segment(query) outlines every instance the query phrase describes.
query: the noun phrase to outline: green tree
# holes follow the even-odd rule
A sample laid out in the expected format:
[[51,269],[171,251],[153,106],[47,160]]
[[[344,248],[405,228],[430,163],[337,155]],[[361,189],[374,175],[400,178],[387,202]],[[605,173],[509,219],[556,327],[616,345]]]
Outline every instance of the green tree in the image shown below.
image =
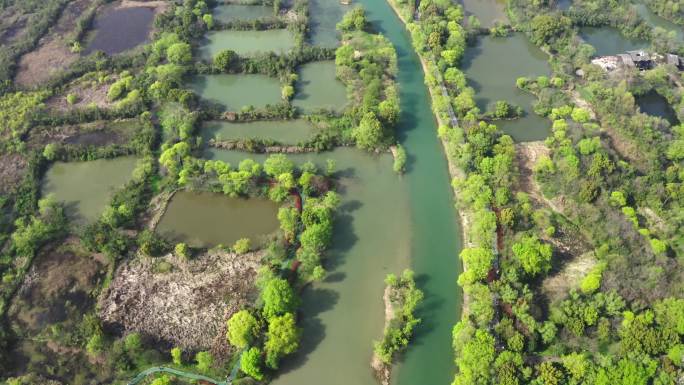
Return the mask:
[[363,116],[358,127],[353,131],[352,135],[360,148],[367,150],[373,150],[380,146],[383,136],[383,131],[381,123],[373,112],[366,112]]
[[296,208],[292,207],[281,207],[278,212],[277,217],[280,223],[280,227],[283,232],[288,239],[293,239],[296,233],[297,227],[299,220],[299,212]]
[[279,360],[285,355],[295,352],[299,346],[299,342],[300,332],[296,326],[294,315],[291,313],[287,313],[281,316],[277,316],[270,319],[267,334],[267,339],[265,344],[266,356],[266,362],[267,366],[273,369],[277,369]]
[[189,246],[185,243],[179,243],[175,246],[174,250],[176,254],[177,255],[184,259],[189,259],[190,255]]
[[564,375],[562,371],[558,368],[551,362],[542,362],[537,368],[538,371],[537,380],[541,385],[561,385],[564,381]]
[[192,61],[192,51],[190,46],[188,43],[180,43],[176,43],[167,48],[166,54],[169,61],[174,64],[181,65],[186,64]]
[[256,318],[247,310],[242,310],[233,314],[227,323],[228,330],[227,333],[228,341],[234,346],[241,349],[248,347],[252,342],[256,336],[259,330],[259,324]]
[[233,246],[233,250],[238,254],[243,254],[247,253],[250,249],[251,245],[250,239],[248,238],[242,238],[237,240]]
[[253,347],[248,350],[242,354],[240,361],[240,367],[243,372],[253,378],[260,381],[264,378],[262,367],[262,353],[260,349],[256,347]]
[[199,371],[205,373],[209,371],[213,365],[214,361],[213,355],[207,351],[200,351],[195,355],[195,360],[197,364],[196,366]]
[[299,306],[299,300],[292,288],[286,280],[279,278],[274,278],[267,281],[261,293],[261,297],[264,304],[262,312],[267,319],[268,319],[288,313],[292,312]]
[[465,248],[461,251],[460,256],[463,261],[464,266],[468,266],[459,277],[458,281],[461,286],[485,279],[488,273],[491,268],[494,256],[491,250],[479,247],[475,247],[471,248]]
[[231,70],[237,59],[237,55],[234,51],[230,50],[223,50],[214,56],[213,61],[213,66],[217,69],[221,71],[227,71]]
[[269,176],[273,177],[277,177],[283,174],[291,174],[294,169],[294,163],[288,159],[286,155],[282,154],[273,154],[268,157],[264,163],[264,170]]
[[535,236],[525,236],[520,241],[515,243],[512,247],[513,252],[518,259],[522,267],[529,275],[534,276],[540,273],[547,273],[551,266],[552,249],[550,245],[543,243]]
[[178,347],[173,347],[170,352],[172,359],[173,364],[178,366],[182,366],[182,350]]

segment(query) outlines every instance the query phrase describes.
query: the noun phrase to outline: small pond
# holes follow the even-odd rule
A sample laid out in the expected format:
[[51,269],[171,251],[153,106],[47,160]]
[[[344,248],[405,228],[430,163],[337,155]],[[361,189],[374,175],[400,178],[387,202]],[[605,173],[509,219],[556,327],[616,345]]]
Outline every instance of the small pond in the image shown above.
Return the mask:
[[580,29],[580,35],[586,42],[594,47],[596,56],[604,56],[620,54],[630,50],[636,50],[648,48],[649,44],[647,41],[639,39],[631,39],[624,36],[618,29],[610,27],[584,27]]
[[96,51],[102,51],[109,55],[113,55],[133,48],[148,41],[154,17],[154,11],[148,7],[132,7],[111,10],[96,18],[94,22],[94,36],[82,53],[86,55]]
[[296,85],[296,93],[293,101],[293,105],[306,112],[322,108],[335,111],[342,111],[345,107],[347,103],[346,88],[336,77],[336,69],[334,61],[321,61],[304,64],[299,70],[299,79]]
[[204,99],[221,104],[227,111],[238,111],[243,107],[251,105],[258,108],[263,107],[269,104],[273,105],[281,102],[281,90],[279,80],[264,75],[252,74],[222,74],[218,75],[201,75],[194,77],[190,84],[190,88]]
[[479,20],[482,27],[487,28],[493,27],[496,22],[506,23],[508,20],[504,10],[506,5],[504,0],[461,0],[467,17],[468,16],[473,15]]
[[96,220],[108,203],[113,191],[123,186],[131,177],[132,172],[138,160],[134,157],[121,157],[112,159],[102,159],[84,162],[57,162],[50,167],[45,176],[42,187],[42,195],[54,194],[56,199],[65,203],[67,212],[71,217],[79,222]]
[[213,11],[213,16],[215,21],[227,23],[238,20],[253,20],[270,17],[274,16],[273,6],[250,5],[236,4],[224,4],[216,7]]
[[[525,76],[532,78],[542,75],[550,75],[550,69],[547,62],[547,57],[543,52],[533,45],[519,32],[505,38],[498,38],[487,36],[479,38],[475,46],[467,47],[462,66],[470,85],[476,91],[475,100],[481,111],[491,110],[494,103],[499,100],[504,100],[516,106],[521,106],[526,114],[522,117],[514,120],[496,121],[496,125],[517,142],[539,140],[545,139],[550,131],[550,124],[548,120],[535,114],[531,104],[536,100],[534,96],[517,88],[515,79]],[[507,57],[507,65],[501,65],[501,57]]]
[[331,48],[339,45],[339,36],[336,28],[336,24],[343,19],[343,15],[352,7],[341,4],[339,0],[309,0],[309,42],[313,45]]
[[666,120],[672,125],[678,124],[678,120],[675,112],[666,99],[661,95],[654,91],[651,91],[643,95],[635,97],[636,102],[642,112],[649,115],[661,117]]
[[286,53],[292,49],[295,45],[294,35],[289,31],[285,29],[276,29],[272,30],[257,31],[253,30],[242,31],[234,30],[214,31],[207,33],[200,50],[200,54],[203,59],[210,60],[218,53],[224,50],[232,50],[241,56],[252,56],[259,53],[270,52],[274,52],[280,54]]
[[161,235],[173,241],[184,242],[193,247],[211,247],[219,245],[232,246],[237,239],[248,238],[252,241],[252,245],[263,245],[266,236],[278,229],[279,225],[277,218],[278,204],[269,200],[261,198],[242,199],[238,198],[230,198],[222,194],[206,192],[198,192],[180,191],[174,195],[156,230]]
[[296,144],[311,138],[316,130],[314,126],[304,120],[287,120],[283,121],[260,121],[235,123],[218,121],[210,122],[206,123],[202,129],[202,136],[206,144],[213,137],[218,140],[257,139],[271,139],[279,142],[283,144]]
[[645,4],[638,3],[633,5],[640,16],[645,19],[648,24],[654,27],[659,27],[669,32],[674,32],[677,42],[684,42],[684,28],[656,14]]

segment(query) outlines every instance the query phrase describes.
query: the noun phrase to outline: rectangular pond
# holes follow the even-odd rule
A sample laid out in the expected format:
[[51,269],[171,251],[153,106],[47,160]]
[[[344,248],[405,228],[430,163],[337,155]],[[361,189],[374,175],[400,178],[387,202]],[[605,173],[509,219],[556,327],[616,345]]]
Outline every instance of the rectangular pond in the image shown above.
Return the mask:
[[269,104],[273,105],[282,102],[279,79],[257,74],[220,74],[218,75],[201,75],[195,76],[189,84],[190,88],[202,98],[221,105],[228,111],[239,111],[242,107],[251,106],[258,108],[264,107]]
[[508,20],[504,10],[506,5],[506,0],[461,0],[466,16],[474,15],[479,20],[482,27],[487,28],[491,28],[498,22],[507,24]]
[[263,245],[268,234],[275,232],[279,226],[277,218],[278,204],[269,200],[260,198],[241,199],[228,197],[222,194],[207,192],[200,192],[180,191],[174,195],[156,229],[157,233],[170,240],[177,242],[184,242],[193,247],[211,247],[219,245],[231,246],[238,240],[242,238],[249,238],[253,245]]
[[151,8],[145,7],[130,7],[110,10],[95,18],[94,25],[94,36],[82,53],[86,55],[96,51],[102,51],[109,55],[117,54],[135,47],[148,41],[154,17],[154,12]]
[[[480,37],[475,45],[467,47],[462,66],[468,80],[468,84],[475,89],[475,100],[480,111],[492,110],[496,101],[504,100],[516,106],[520,106],[524,111],[524,116],[514,120],[495,121],[496,125],[516,141],[529,141],[545,139],[550,131],[550,123],[546,118],[536,115],[531,104],[537,99],[532,95],[517,88],[516,79],[523,76],[534,78],[538,76],[550,74],[550,68],[547,62],[547,56],[540,50],[531,44],[523,34],[515,33],[508,37],[502,38],[487,36]],[[506,64],[502,66],[502,58],[506,58]]]
[[346,86],[336,78],[336,67],[334,61],[321,61],[308,63],[300,67],[298,73],[299,78],[295,86],[296,92],[292,104],[306,113],[319,109],[325,109],[340,112],[346,107],[348,101],[347,99]]
[[316,130],[315,127],[306,121],[298,119],[298,120],[273,121],[233,122],[214,121],[205,123],[201,131],[201,134],[206,144],[210,139],[223,140],[254,139],[271,139],[283,144],[289,144],[293,145],[311,138]]
[[213,16],[215,21],[226,23],[238,20],[253,20],[270,17],[274,16],[273,6],[252,5],[234,4],[222,4],[213,9]]
[[111,197],[113,192],[130,180],[132,172],[138,160],[134,157],[120,157],[112,159],[102,159],[84,162],[56,162],[48,169],[42,184],[42,197],[52,193],[58,201],[64,202],[67,214],[73,219],[80,223],[94,221],[99,217]]
[[253,56],[260,53],[271,52],[278,54],[283,54],[292,50],[295,45],[295,39],[293,34],[289,31],[285,29],[276,29],[260,31],[251,30],[243,31],[233,30],[215,31],[209,32],[203,40],[200,50],[201,57],[206,60],[211,60],[218,53],[224,50],[232,50],[241,56]]

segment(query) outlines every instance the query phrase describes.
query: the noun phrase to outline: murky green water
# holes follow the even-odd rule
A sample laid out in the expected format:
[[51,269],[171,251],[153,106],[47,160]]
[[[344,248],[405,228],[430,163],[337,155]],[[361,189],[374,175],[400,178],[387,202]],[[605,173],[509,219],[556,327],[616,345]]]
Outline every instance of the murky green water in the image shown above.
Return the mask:
[[200,49],[200,56],[206,60],[210,60],[218,53],[224,50],[232,50],[241,56],[253,56],[259,53],[268,52],[273,52],[280,54],[289,52],[295,45],[294,35],[289,31],[285,29],[257,31],[253,30],[242,31],[234,30],[214,31],[207,33]]
[[154,17],[154,12],[151,8],[145,7],[134,7],[130,8],[124,8],[108,11],[94,19],[94,36],[82,53],[85,55],[98,51],[102,51],[109,55],[116,54],[135,47],[147,41],[149,37]]
[[[278,385],[320,385],[376,385],[369,364],[372,353],[372,340],[380,337],[383,325],[383,312],[382,293],[386,274],[400,271],[408,264],[409,246],[411,239],[411,209],[409,205],[409,187],[407,181],[394,174],[391,169],[392,161],[389,155],[373,156],[355,149],[339,148],[332,152],[317,154],[299,154],[288,156],[299,164],[310,160],[324,168],[327,159],[334,159],[340,176],[340,190],[342,201],[334,226],[333,246],[327,254],[326,267],[331,274],[324,282],[315,284],[303,293],[303,318],[301,325],[304,331],[301,349],[294,356],[283,361],[281,375],[272,383]],[[250,154],[216,149],[208,151],[207,156],[234,164],[247,157],[261,162],[268,156],[263,154]]]
[[336,24],[341,20],[343,16],[353,6],[346,6],[341,4],[339,0],[309,0],[309,15],[310,19],[309,28],[309,42],[314,45],[325,47],[336,47],[339,43],[339,36],[336,29]]
[[250,5],[234,4],[222,4],[213,9],[213,16],[215,21],[224,22],[229,22],[237,20],[254,20],[262,18],[274,16],[273,6]]
[[643,113],[654,116],[660,117],[668,121],[671,125],[678,124],[678,120],[675,112],[666,99],[655,91],[651,91],[635,98],[636,102]]
[[[532,106],[535,97],[518,89],[516,85],[516,78],[524,76],[535,78],[542,75],[546,76],[550,75],[550,69],[547,62],[547,56],[541,51],[530,43],[522,33],[517,33],[505,38],[497,38],[489,36],[479,37],[476,45],[467,47],[462,66],[470,85],[475,89],[477,106],[483,111],[492,110],[494,103],[499,100],[504,100],[516,106],[522,107],[525,112],[524,116],[518,119],[506,121],[497,121],[496,125],[519,142],[524,141],[541,140],[547,137],[550,129],[548,120],[534,113]],[[504,56],[507,60],[506,65],[501,65],[501,60]]]
[[103,159],[85,162],[57,162],[50,167],[44,178],[42,188],[42,195],[54,194],[56,199],[65,203],[67,213],[74,213],[72,218],[80,222],[96,220],[102,212],[111,197],[112,192],[121,187],[129,180],[138,160],[134,157],[121,157],[113,159]]
[[296,93],[292,104],[305,112],[323,108],[335,111],[342,111],[345,107],[347,103],[346,90],[345,86],[336,78],[336,70],[334,61],[322,61],[304,64],[298,71],[299,79],[296,85]]
[[[348,385],[376,385],[369,364],[372,353],[372,340],[378,338],[382,331],[382,301],[383,277],[390,272],[397,272],[408,263],[416,272],[419,285],[426,293],[426,303],[418,311],[424,322],[417,330],[416,338],[395,373],[396,383],[446,385],[452,381],[454,369],[450,330],[458,319],[461,303],[460,290],[455,282],[459,272],[460,233],[453,204],[446,162],[438,139],[420,66],[403,26],[384,1],[367,0],[361,2],[368,10],[369,21],[395,44],[399,59],[399,80],[402,112],[398,136],[409,154],[408,171],[402,178],[391,172],[391,158],[386,155],[376,157],[351,149],[338,149],[330,153],[297,155],[293,156],[297,161],[335,159],[343,175],[340,190],[344,201],[336,226],[334,244],[330,257],[330,276],[324,283],[315,285],[304,293],[303,326],[305,331],[302,349],[293,357],[284,361],[282,374],[273,382],[277,385]],[[208,150],[208,156],[235,163],[246,154],[221,150]],[[262,159],[263,155],[251,156]]]
[[246,106],[263,107],[269,104],[273,105],[281,102],[281,92],[279,80],[264,75],[252,74],[222,74],[218,75],[203,75],[195,76],[189,84],[190,88],[204,99],[220,104],[228,111],[237,111]]
[[489,28],[495,25],[496,22],[507,23],[508,21],[505,11],[505,0],[461,0],[467,16],[473,15],[478,18],[482,27]]
[[289,120],[287,121],[262,121],[235,123],[218,121],[206,123],[202,129],[201,134],[205,142],[213,138],[219,140],[234,140],[242,138],[261,139],[271,139],[283,144],[296,144],[307,139],[312,137],[316,129],[313,125],[303,120]]
[[580,35],[586,42],[594,47],[596,56],[604,56],[621,54],[631,50],[645,49],[649,47],[649,43],[645,40],[628,38],[622,35],[619,30],[611,27],[585,27],[580,29]]
[[185,242],[194,247],[211,247],[221,244],[231,247],[236,240],[243,238],[249,238],[253,245],[263,244],[267,235],[277,230],[279,225],[277,218],[278,204],[267,199],[257,198],[248,199],[230,198],[222,194],[206,192],[196,192],[183,191],[176,193],[169,204],[165,213],[156,229],[157,233],[171,240]]
[[633,5],[640,16],[645,19],[648,24],[654,27],[659,27],[669,32],[673,32],[676,40],[680,42],[684,42],[684,29],[680,26],[656,14],[645,4],[638,3]]

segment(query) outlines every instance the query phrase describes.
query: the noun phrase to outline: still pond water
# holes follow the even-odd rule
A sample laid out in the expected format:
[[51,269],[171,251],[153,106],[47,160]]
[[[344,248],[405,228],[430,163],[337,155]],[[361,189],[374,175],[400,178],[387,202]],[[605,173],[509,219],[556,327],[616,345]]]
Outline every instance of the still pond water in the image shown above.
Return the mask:
[[82,53],[86,55],[96,51],[102,51],[109,55],[113,55],[133,48],[148,41],[154,17],[154,12],[151,8],[145,7],[135,7],[111,10],[96,18],[94,22],[94,36]]
[[[509,135],[517,142],[539,140],[545,139],[550,131],[550,124],[548,120],[534,113],[532,103],[537,99],[532,95],[518,89],[516,85],[516,79],[524,76],[532,78],[543,75],[548,76],[550,72],[546,54],[531,44],[522,33],[515,33],[508,37],[500,38],[489,36],[481,36],[475,45],[467,47],[463,62],[462,68],[466,75],[469,85],[475,89],[475,101],[481,111],[492,110],[495,102],[499,100],[504,100],[524,110],[524,116],[515,120],[499,121],[494,122],[502,131]],[[501,57],[507,57],[507,65],[501,65]]]
[[281,92],[279,80],[265,75],[253,74],[220,74],[218,75],[199,75],[194,77],[189,85],[192,90],[204,99],[219,104],[228,111],[239,111],[242,107],[249,106],[260,108],[269,104],[273,105],[281,102]]
[[244,31],[234,30],[214,31],[207,33],[200,49],[200,56],[206,60],[212,60],[215,55],[224,50],[232,50],[241,56],[253,56],[260,53],[271,52],[278,54],[283,54],[289,52],[295,45],[294,35],[289,31],[285,29],[276,29],[260,31],[250,30]]
[[82,223],[95,221],[106,207],[113,192],[124,185],[130,179],[137,162],[136,157],[122,157],[111,159],[102,159],[84,162],[57,162],[50,167],[45,176],[42,187],[42,196],[53,194],[57,200],[65,203],[67,213],[74,213],[72,219]]
[[249,138],[252,139],[271,139],[283,144],[296,144],[312,137],[316,130],[313,125],[304,120],[298,119],[299,120],[277,121],[260,121],[235,123],[218,121],[206,123],[202,129],[201,133],[205,143],[211,139],[222,140],[233,140]]
[[336,77],[336,67],[334,61],[322,61],[308,63],[302,66],[298,72],[299,77],[296,87],[297,92],[292,102],[294,106],[300,109],[304,112],[310,112],[319,109],[325,109],[340,112],[346,107],[347,103],[346,88]]
[[678,124],[676,113],[664,97],[654,91],[651,91],[643,95],[635,97],[635,100],[641,111],[646,114],[660,117],[668,121],[672,125]]
[[267,235],[276,231],[279,225],[277,218],[278,205],[270,200],[259,198],[244,199],[232,198],[217,193],[180,191],[174,195],[156,229],[157,232],[166,238],[178,242],[184,242],[193,247],[212,247],[222,244],[226,246],[231,246],[238,240],[242,238],[249,238],[253,245],[263,245]]
[[248,5],[236,4],[223,4],[225,5],[220,5],[213,9],[213,14],[214,20],[220,22],[230,22],[238,20],[253,20],[270,17],[274,16],[273,6]]

